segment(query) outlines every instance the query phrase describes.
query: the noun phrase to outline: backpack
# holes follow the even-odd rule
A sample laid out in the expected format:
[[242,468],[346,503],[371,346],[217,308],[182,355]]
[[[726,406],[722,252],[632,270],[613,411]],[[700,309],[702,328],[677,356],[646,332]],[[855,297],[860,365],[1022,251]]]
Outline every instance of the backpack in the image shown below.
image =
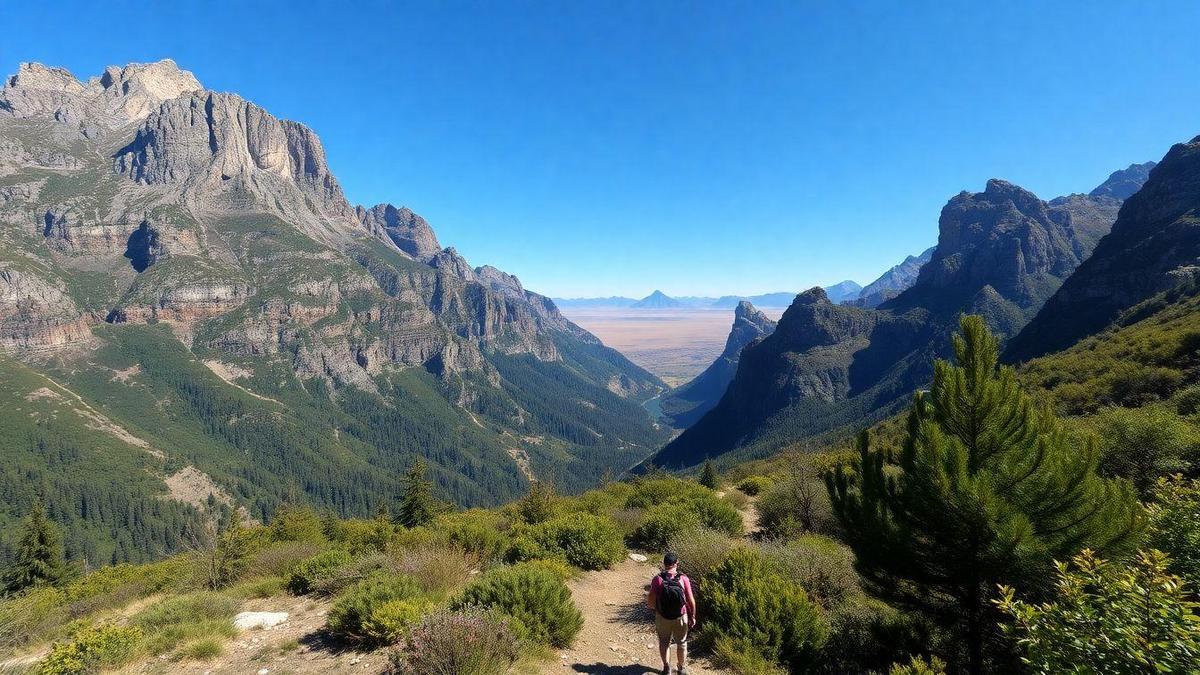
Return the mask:
[[678,619],[683,615],[686,602],[684,588],[680,580],[682,575],[678,574],[673,576],[664,571],[659,575],[662,580],[662,584],[657,596],[657,608],[660,615],[667,619]]

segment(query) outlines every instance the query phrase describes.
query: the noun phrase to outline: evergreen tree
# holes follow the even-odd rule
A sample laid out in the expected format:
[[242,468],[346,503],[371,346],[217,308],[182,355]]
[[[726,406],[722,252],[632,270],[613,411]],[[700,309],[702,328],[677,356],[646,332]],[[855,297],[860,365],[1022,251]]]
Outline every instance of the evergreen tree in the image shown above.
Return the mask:
[[699,483],[705,487],[713,490],[717,489],[719,483],[717,474],[710,460],[706,460],[699,478]]
[[999,583],[1036,595],[1045,592],[1054,559],[1068,559],[1084,547],[1110,551],[1129,542],[1140,525],[1140,508],[1128,484],[1098,477],[1096,443],[1074,444],[1047,407],[1036,407],[1017,384],[1012,368],[997,369],[999,346],[979,316],[965,316],[953,341],[957,364],[937,361],[931,391],[917,393],[908,420],[908,432],[896,466],[885,466],[886,453],[871,450],[865,431],[859,442],[860,456],[850,471],[831,472],[826,478],[834,511],[845,530],[864,578],[877,594],[921,612],[942,625],[965,653],[946,654],[972,674],[985,671],[997,634],[991,600]]
[[403,489],[396,522],[406,527],[416,527],[424,525],[432,521],[436,513],[436,504],[432,494],[432,483],[425,479],[426,467],[425,463],[421,458],[417,458],[406,473],[402,481]]
[[226,527],[219,534],[215,533],[215,526],[210,550],[208,554],[208,574],[207,585],[214,590],[226,588],[238,580],[248,565],[250,552],[250,542],[244,529],[241,524],[241,516],[235,511],[230,514]]
[[62,534],[57,525],[48,518],[43,502],[39,498],[26,520],[13,561],[4,574],[4,585],[6,593],[16,593],[33,586],[58,583],[66,577],[69,570],[65,561]]

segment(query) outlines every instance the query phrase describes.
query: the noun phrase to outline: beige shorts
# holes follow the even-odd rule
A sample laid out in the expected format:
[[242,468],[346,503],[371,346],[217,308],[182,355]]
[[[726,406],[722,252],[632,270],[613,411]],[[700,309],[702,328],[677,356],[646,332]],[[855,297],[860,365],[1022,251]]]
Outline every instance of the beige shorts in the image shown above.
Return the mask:
[[688,622],[686,613],[677,619],[668,619],[656,613],[655,618],[655,627],[660,643],[660,644],[673,642],[680,645],[686,645],[688,630]]

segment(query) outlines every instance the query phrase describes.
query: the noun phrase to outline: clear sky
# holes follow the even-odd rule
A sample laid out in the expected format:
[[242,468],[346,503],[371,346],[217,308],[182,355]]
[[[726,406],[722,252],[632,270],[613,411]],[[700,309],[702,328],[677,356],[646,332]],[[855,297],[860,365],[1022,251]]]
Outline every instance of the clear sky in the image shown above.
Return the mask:
[[578,0],[389,3],[219,2],[0,2],[0,69],[9,74],[27,59],[65,67],[84,79],[108,65],[172,57],[212,89],[238,92],[279,116],[306,122],[320,134],[334,170],[352,202],[406,204],[429,219],[444,245],[453,245],[475,265],[490,263],[516,274],[531,288],[554,296],[643,295],[656,288],[678,296],[796,290],[849,278],[865,283],[893,263],[936,242],[938,210],[960,189],[981,190],[988,177],[1003,177],[1047,197],[1091,189],[1115,169],[1161,156],[1171,144],[1200,134],[1200,2],[837,2]]

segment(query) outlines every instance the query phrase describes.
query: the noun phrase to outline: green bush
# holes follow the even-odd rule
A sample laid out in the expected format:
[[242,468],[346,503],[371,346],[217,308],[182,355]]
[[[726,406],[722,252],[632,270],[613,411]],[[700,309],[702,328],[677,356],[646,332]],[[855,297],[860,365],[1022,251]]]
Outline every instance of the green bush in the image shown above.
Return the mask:
[[912,653],[929,648],[931,642],[928,627],[915,616],[906,614],[878,600],[864,594],[853,596],[829,610],[826,615],[830,627],[828,639],[822,648],[819,659],[824,672],[837,673],[865,673],[886,672],[889,665]]
[[680,570],[684,573],[702,590],[708,574],[725,560],[728,554],[738,544],[726,534],[698,525],[682,531],[671,537],[667,544],[667,549],[676,552],[680,559]]
[[188,642],[209,637],[230,637],[235,633],[231,620],[240,607],[240,602],[222,593],[200,592],[179,596],[169,597],[149,607],[134,617],[132,623],[143,630],[146,636],[143,643],[152,654],[158,655],[167,653]]
[[1200,412],[1200,383],[1187,388],[1178,393],[1174,399],[1176,409],[1180,415],[1188,416],[1195,415]]
[[1117,674],[1150,672],[1171,673],[1193,673],[1200,650],[1200,605],[1188,598],[1182,580],[1168,572],[1167,556],[1159,551],[1142,551],[1131,565],[1110,565],[1086,549],[1069,564],[1058,565],[1057,597],[1048,603],[1031,603],[1016,599],[1013,589],[1004,587],[997,605],[1012,620],[1001,625],[1023,651],[1023,660],[1033,672]]
[[195,660],[206,661],[214,659],[220,656],[224,653],[224,648],[222,642],[215,638],[203,638],[183,646],[178,652],[178,657],[182,660]]
[[333,549],[318,554],[296,565],[287,578],[286,587],[291,594],[302,595],[312,592],[319,583],[330,578],[341,569],[352,563],[354,559],[349,552],[339,549]]
[[131,658],[142,636],[140,628],[108,625],[89,628],[81,631],[71,641],[55,643],[46,657],[40,662],[37,672],[41,675],[75,675],[81,673],[92,673],[121,665]]
[[563,580],[547,569],[528,563],[493,569],[469,585],[451,605],[452,609],[462,609],[472,606],[493,609],[512,619],[514,631],[532,642],[562,648],[568,647],[582,628],[583,618],[573,601],[569,590]]
[[1193,593],[1200,591],[1200,481],[1188,480],[1178,477],[1160,479],[1154,492],[1154,500],[1149,506],[1148,546],[1170,555],[1170,570],[1184,579],[1188,584]]
[[519,641],[506,620],[495,613],[474,608],[467,608],[456,612],[441,610],[425,616],[412,628],[402,646],[391,655],[393,670],[402,675],[504,675],[519,656]]
[[363,619],[361,627],[362,634],[366,642],[376,645],[394,644],[406,635],[410,629],[433,604],[427,600],[418,598],[412,599],[390,600],[371,609],[368,615]]
[[355,555],[360,555],[386,551],[395,536],[396,528],[390,521],[382,518],[366,519],[333,520],[325,529],[328,538]]
[[770,660],[765,656],[749,641],[742,639],[735,639],[722,635],[715,640],[713,647],[713,653],[716,661],[727,671],[736,675],[786,675],[787,670]]
[[312,508],[290,505],[285,505],[278,508],[274,514],[268,527],[271,539],[275,541],[302,541],[320,543],[326,540],[324,529],[321,517]]
[[755,475],[746,478],[738,482],[735,487],[744,494],[751,496],[757,496],[772,485],[773,481],[768,477],[759,475]]
[[443,598],[466,584],[477,567],[479,562],[477,557],[453,546],[424,546],[399,553],[393,566],[396,571],[411,577],[420,585],[424,592],[432,597]]
[[789,539],[807,532],[832,533],[837,529],[825,485],[817,476],[798,474],[789,476],[772,484],[761,494],[757,504],[759,527],[769,536],[780,539]]
[[384,644],[376,641],[376,636],[368,635],[363,624],[372,619],[374,612],[393,601],[418,599],[422,594],[419,585],[410,577],[398,575],[377,574],[349,587],[344,594],[338,597],[329,612],[327,620],[329,629],[355,640],[371,644]]
[[272,543],[257,551],[251,558],[247,572],[247,577],[266,576],[287,576],[297,565],[321,552],[324,548],[318,543],[302,541],[286,541]]
[[629,537],[634,546],[653,551],[663,550],[671,539],[690,529],[701,526],[732,536],[740,535],[742,531],[742,516],[734,507],[716,497],[714,493],[706,489],[701,493],[693,493],[669,498],[650,507],[641,523]]
[[585,514],[574,514],[549,521],[535,527],[531,537],[545,552],[553,554],[561,552],[563,558],[569,563],[585,570],[607,569],[624,557],[625,549],[621,535],[612,519]]
[[888,670],[888,675],[945,675],[946,671],[946,663],[937,657],[930,657],[927,661],[924,657],[918,656],[914,656],[906,663],[901,663],[893,664]]
[[736,548],[706,578],[704,593],[706,611],[704,641],[725,637],[754,647],[763,657],[773,662],[784,664],[796,671],[803,669],[813,662],[826,638],[826,628],[819,607],[809,601],[803,589],[771,570],[760,552],[747,548]]
[[530,535],[522,535],[513,538],[503,556],[504,561],[510,564],[514,564],[534,560],[548,558],[562,554],[549,551]]
[[555,492],[552,484],[536,481],[530,484],[529,490],[525,496],[517,502],[515,508],[517,517],[527,524],[534,525],[548,521],[555,516],[556,509],[555,498]]
[[1097,432],[1101,449],[1100,469],[1104,474],[1129,478],[1143,499],[1148,498],[1157,479],[1163,476],[1187,471],[1200,452],[1200,433],[1172,409],[1163,405],[1150,405],[1138,409],[1110,408],[1101,411],[1092,422]]
[[813,599],[827,609],[851,597],[862,593],[858,575],[854,568],[854,556],[852,551],[842,543],[827,537],[809,534],[800,536],[786,543],[773,542],[762,544],[760,548],[770,568],[786,579],[797,584],[808,592]]
[[471,510],[438,517],[430,528],[446,542],[453,544],[468,552],[476,554],[484,560],[498,559],[502,556],[509,544],[509,539],[504,532],[505,528],[498,514],[482,510]]

